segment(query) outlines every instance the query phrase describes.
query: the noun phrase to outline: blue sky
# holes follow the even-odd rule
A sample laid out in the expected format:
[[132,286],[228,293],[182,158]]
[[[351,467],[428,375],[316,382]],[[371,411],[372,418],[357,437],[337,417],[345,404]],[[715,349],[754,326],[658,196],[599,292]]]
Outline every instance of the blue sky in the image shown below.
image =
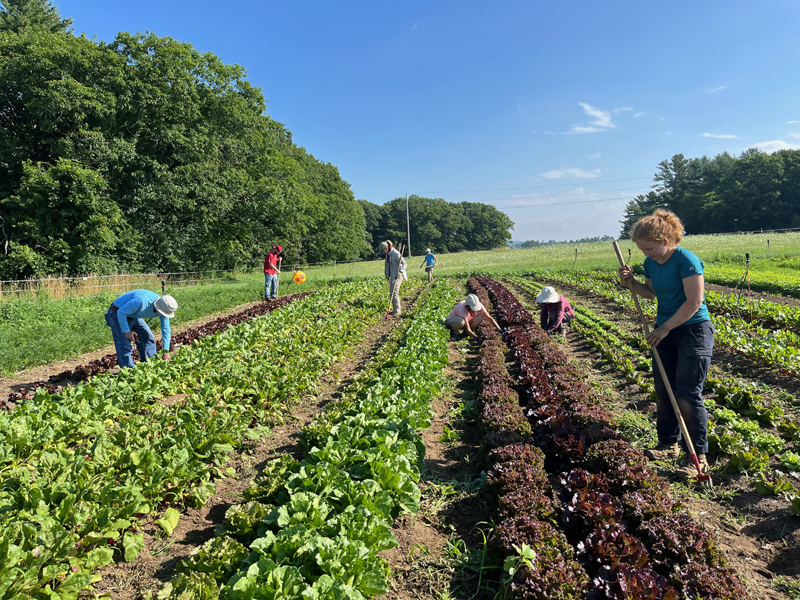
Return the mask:
[[644,2],[640,1],[504,2],[350,2],[233,0],[223,3],[204,0],[55,0],[63,16],[74,17],[76,31],[108,41],[119,31],[149,31],[185,42],[248,69],[250,82],[264,90],[270,115],[290,128],[297,143],[322,160],[336,165],[357,196],[379,204],[406,194],[485,202],[506,211],[516,223],[513,239],[561,240],[618,233],[623,208],[630,198],[648,190],[658,162],[680,152],[689,157],[740,152],[755,145],[767,151],[800,146],[800,0]]

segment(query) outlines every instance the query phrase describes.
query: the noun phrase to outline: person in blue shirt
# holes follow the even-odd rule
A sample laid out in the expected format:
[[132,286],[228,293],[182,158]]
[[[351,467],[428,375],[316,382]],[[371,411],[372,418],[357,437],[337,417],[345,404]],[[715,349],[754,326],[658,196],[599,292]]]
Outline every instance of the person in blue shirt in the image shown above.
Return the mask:
[[[684,228],[678,217],[669,211],[660,209],[636,223],[631,230],[631,238],[645,255],[644,268],[644,284],[635,280],[630,265],[619,270],[623,284],[630,286],[642,297],[657,300],[656,326],[647,337],[648,344],[657,348],[703,470],[707,471],[708,463],[706,458],[708,419],[702,396],[704,382],[710,365],[714,342],[714,328],[710,319],[704,295],[704,265],[695,254],[678,246],[682,239]],[[644,451],[650,460],[678,458],[680,441],[685,451],[687,446],[680,438],[680,429],[658,369],[654,368],[654,382],[656,391],[658,447]],[[687,478],[696,475],[696,468],[688,461],[677,473]]]
[[425,267],[426,272],[429,276],[429,282],[433,282],[433,274],[432,276],[433,269],[438,263],[435,254],[433,254],[430,248],[427,248],[425,256],[423,262],[419,268]]
[[144,362],[156,354],[156,345],[154,335],[144,319],[159,316],[164,353],[164,360],[170,361],[169,351],[171,334],[170,319],[174,317],[178,305],[174,298],[168,295],[161,296],[149,290],[139,289],[125,293],[116,299],[105,314],[106,323],[111,329],[120,367],[133,367],[132,342],[136,343],[140,358]]

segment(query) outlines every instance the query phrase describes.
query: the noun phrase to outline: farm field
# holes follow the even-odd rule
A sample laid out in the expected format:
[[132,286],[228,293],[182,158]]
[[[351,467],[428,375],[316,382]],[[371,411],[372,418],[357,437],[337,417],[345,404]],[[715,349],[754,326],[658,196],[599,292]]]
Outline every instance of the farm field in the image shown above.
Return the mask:
[[[111,345],[110,331],[103,322],[102,314],[117,294],[107,293],[60,300],[49,299],[48,294],[7,294],[0,297],[0,375],[10,377],[17,371],[60,360],[69,359]],[[701,256],[707,267],[707,283],[733,287],[743,281],[745,253],[750,253],[749,283],[751,291],[800,298],[800,233],[688,236],[682,245]],[[616,259],[609,242],[576,245],[562,244],[537,248],[436,255],[442,264],[436,268],[438,275],[465,278],[474,273],[500,274],[536,270],[575,270],[614,269]],[[263,274],[258,269],[205,285],[172,290],[181,305],[174,321],[177,325],[261,299],[263,295]],[[309,278],[301,287],[285,277],[280,286],[280,294],[290,294],[327,287],[344,281],[373,278],[382,271],[380,261],[360,262],[303,266]],[[632,250],[632,264],[641,266],[642,256],[630,241],[621,241],[623,253]],[[424,273],[417,268],[423,257],[409,259],[409,271],[412,276]],[[158,281],[145,286],[158,292]]]
[[[800,426],[793,344],[800,326],[800,311],[790,297],[749,301],[729,292],[709,292],[709,304],[719,336],[707,389],[715,487],[701,488],[677,483],[667,464],[647,463],[640,449],[654,444],[649,357],[624,293],[614,285],[614,272],[530,269],[494,275],[442,277],[432,286],[416,277],[403,286],[404,318],[386,320],[386,293],[379,278],[327,282],[308,296],[288,297],[265,313],[251,312],[192,335],[169,364],[157,360],[117,374],[98,369],[73,386],[30,393],[0,415],[0,597],[75,598],[90,591],[113,598],[512,598],[741,598],[794,599],[800,592]],[[478,341],[449,341],[441,320],[469,289],[491,308],[505,335],[481,325]],[[533,298],[543,284],[552,284],[572,301],[579,314],[566,338],[542,333]]]

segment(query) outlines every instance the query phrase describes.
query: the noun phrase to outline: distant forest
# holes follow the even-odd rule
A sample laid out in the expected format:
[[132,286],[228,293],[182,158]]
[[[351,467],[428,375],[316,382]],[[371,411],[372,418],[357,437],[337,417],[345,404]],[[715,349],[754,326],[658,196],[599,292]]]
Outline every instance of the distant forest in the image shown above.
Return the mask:
[[629,239],[631,226],[640,218],[652,213],[656,208],[667,208],[679,215],[688,234],[704,234],[800,227],[800,150],[782,150],[770,155],[751,148],[736,158],[726,152],[711,159],[707,157],[688,159],[679,154],[661,162],[654,177],[654,189],[647,194],[639,195],[626,205],[620,237]]
[[[321,161],[294,143],[289,129],[268,116],[262,91],[248,83],[244,69],[168,37],[121,32],[109,43],[73,35],[71,19],[62,19],[50,0],[0,0],[0,279],[62,274],[218,269],[253,266],[274,243],[284,246],[287,259],[314,262],[373,256],[380,239],[406,240],[405,198],[381,206],[357,200],[335,166]],[[433,245],[438,252],[497,247],[510,239],[511,220],[491,206],[474,203],[448,204],[443,199],[410,198],[413,254]]]

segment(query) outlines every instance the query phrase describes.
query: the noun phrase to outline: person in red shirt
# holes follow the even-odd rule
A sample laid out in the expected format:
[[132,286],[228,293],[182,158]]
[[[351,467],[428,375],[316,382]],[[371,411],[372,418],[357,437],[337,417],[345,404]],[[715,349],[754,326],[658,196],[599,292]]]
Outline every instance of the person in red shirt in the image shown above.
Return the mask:
[[272,248],[266,256],[264,265],[265,283],[265,299],[276,298],[278,293],[278,277],[280,273],[280,268],[282,259],[280,256],[283,250],[281,246],[277,245]]
[[566,333],[568,324],[574,319],[574,312],[569,301],[564,297],[558,294],[553,287],[548,286],[543,288],[539,295],[535,298],[537,303],[541,304],[541,326],[548,334],[557,333],[562,335]]

